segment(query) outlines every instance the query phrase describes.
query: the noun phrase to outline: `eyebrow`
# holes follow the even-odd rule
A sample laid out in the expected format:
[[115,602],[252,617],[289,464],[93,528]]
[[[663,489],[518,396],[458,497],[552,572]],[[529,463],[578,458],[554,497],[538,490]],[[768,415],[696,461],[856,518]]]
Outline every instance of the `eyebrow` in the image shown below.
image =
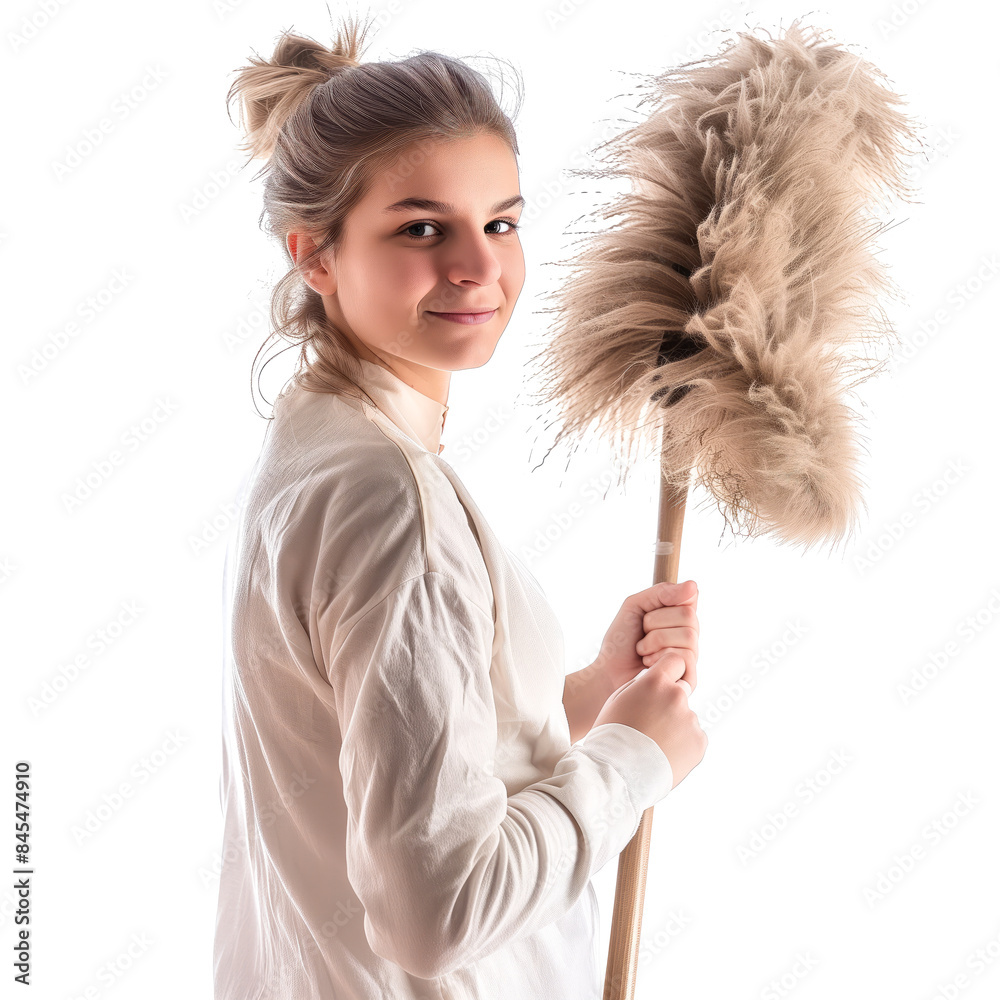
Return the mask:
[[[406,198],[386,207],[382,212],[389,213],[399,213],[414,210],[424,210],[444,214],[457,214],[456,208],[450,204],[435,200],[420,198]],[[490,215],[519,205],[524,205],[525,200],[522,196],[518,195],[504,200],[498,203],[490,210]]]

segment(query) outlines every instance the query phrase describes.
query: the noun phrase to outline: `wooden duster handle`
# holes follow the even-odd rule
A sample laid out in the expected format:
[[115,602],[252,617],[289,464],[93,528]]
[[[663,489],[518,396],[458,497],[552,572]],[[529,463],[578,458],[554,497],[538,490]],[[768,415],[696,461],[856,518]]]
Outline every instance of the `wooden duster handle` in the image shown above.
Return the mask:
[[[644,811],[636,833],[620,854],[619,859],[603,1000],[633,1000],[636,982],[636,974],[653,812],[651,806]],[[677,583],[681,538],[688,488],[687,482],[682,488],[672,488],[661,478],[658,516],[657,551],[654,560],[653,585],[662,582]],[[670,549],[669,553],[662,553],[662,549]]]

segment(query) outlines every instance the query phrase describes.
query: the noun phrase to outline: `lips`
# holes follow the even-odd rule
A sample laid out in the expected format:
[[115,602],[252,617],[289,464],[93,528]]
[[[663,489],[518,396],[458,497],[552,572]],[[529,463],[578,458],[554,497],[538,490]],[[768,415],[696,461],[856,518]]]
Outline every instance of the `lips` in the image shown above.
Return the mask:
[[467,324],[477,324],[486,322],[492,318],[498,310],[495,308],[489,310],[467,311],[440,312],[428,311],[430,315],[449,321]]
[[496,311],[496,307],[482,307],[482,308],[462,310],[436,311],[428,311],[438,315],[478,315],[486,313],[490,313]]

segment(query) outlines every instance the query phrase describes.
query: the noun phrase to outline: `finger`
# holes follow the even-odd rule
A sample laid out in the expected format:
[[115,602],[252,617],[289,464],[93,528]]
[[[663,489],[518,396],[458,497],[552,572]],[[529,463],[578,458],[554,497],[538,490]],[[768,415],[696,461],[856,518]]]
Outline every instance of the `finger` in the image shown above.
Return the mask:
[[657,608],[689,604],[696,606],[697,598],[697,585],[692,579],[681,583],[662,582],[631,596],[628,601],[634,603],[643,613],[651,611]]
[[674,659],[673,654],[677,654],[679,661],[684,663],[685,669],[679,673],[691,685],[692,691],[697,685],[697,679],[696,656],[689,650],[669,648],[651,658],[652,662],[646,666],[651,668],[655,667],[665,659]]
[[660,670],[672,681],[676,681],[686,676],[687,664],[682,656],[676,655],[664,655],[654,667],[659,666]]
[[668,603],[673,606],[689,604],[696,607],[699,592],[697,584],[692,578],[675,584],[660,584],[655,586],[668,586],[673,588],[673,599],[668,602],[664,601],[664,606]]
[[689,685],[685,679],[679,679],[675,682],[684,689],[687,695],[690,696],[692,692],[692,688],[690,684]]
[[692,651],[697,658],[699,646],[699,633],[693,629],[685,626],[666,629],[657,629],[649,633],[636,643],[636,653],[645,660],[646,656],[654,656],[662,650],[667,648],[686,649]]
[[700,629],[700,624],[695,606],[691,604],[682,604],[656,608],[642,615],[642,623],[643,631],[647,633],[657,628],[684,626]]
[[694,671],[698,658],[697,650],[693,650],[686,647],[680,647],[668,646],[654,653],[641,657],[644,667],[654,666],[662,660],[664,656],[676,655],[681,657],[688,667],[689,670]]

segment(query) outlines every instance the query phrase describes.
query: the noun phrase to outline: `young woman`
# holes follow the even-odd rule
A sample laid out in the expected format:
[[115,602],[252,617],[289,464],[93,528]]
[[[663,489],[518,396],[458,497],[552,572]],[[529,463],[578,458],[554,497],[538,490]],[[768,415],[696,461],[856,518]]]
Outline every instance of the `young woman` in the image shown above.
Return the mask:
[[587,1000],[601,995],[596,949],[598,913],[591,877],[630,842],[644,809],[661,800],[702,758],[707,741],[686,699],[695,683],[698,625],[694,582],[659,585],[626,598],[592,666],[565,676],[562,631],[534,578],[494,534],[441,451],[451,373],[484,365],[491,357],[522,289],[524,262],[517,229],[521,207],[515,134],[484,78],[460,62],[429,51],[394,63],[359,63],[362,30],[348,20],[331,49],[286,32],[270,60],[252,59],[232,86],[243,103],[250,152],[267,159],[266,216],[294,266],[276,288],[272,309],[281,333],[301,343],[299,369],[276,401],[259,459],[245,483],[242,519],[226,560],[227,619],[222,792],[225,836],[215,946],[216,1000],[396,1000],[497,997]]

